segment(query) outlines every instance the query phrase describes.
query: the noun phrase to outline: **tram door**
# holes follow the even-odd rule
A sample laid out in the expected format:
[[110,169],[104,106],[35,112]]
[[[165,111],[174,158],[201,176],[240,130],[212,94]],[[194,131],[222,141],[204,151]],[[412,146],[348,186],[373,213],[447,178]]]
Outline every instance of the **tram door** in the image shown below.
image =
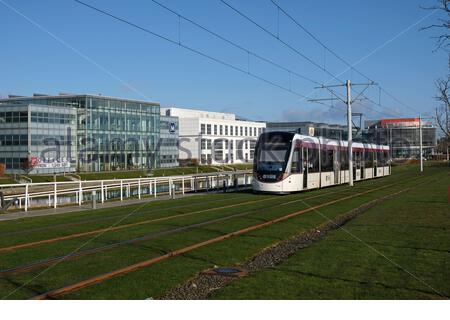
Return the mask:
[[308,175],[308,165],[309,167],[308,160],[308,149],[306,148],[302,148],[301,150],[303,170],[303,189],[307,189]]
[[377,160],[378,160],[377,158],[378,152],[374,152],[372,153],[373,155],[373,169],[374,171],[373,176],[376,177],[377,175],[377,168],[378,164]]
[[358,151],[356,152],[355,153],[355,171],[354,180],[358,179],[358,173],[359,175],[359,179],[361,179],[362,175],[362,164],[361,166],[362,158],[362,152]]
[[366,174],[365,171],[366,155],[365,156],[366,152],[364,150],[361,154],[361,179],[365,179]]
[[354,151],[352,156],[353,158],[353,164],[352,162],[353,167],[352,169],[353,179],[355,182],[356,178],[357,162],[357,153],[355,152]]
[[339,149],[335,149],[333,153],[333,160],[334,178],[334,184],[339,184],[340,182],[340,168],[339,153],[340,155]]

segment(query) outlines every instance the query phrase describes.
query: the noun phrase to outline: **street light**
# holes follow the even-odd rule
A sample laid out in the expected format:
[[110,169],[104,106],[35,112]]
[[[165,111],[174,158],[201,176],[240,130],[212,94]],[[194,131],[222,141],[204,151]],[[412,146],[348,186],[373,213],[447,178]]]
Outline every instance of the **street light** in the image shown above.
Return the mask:
[[419,116],[419,148],[420,166],[420,171],[422,174],[423,170],[423,138],[422,121],[424,119],[435,119],[431,117],[425,117]]

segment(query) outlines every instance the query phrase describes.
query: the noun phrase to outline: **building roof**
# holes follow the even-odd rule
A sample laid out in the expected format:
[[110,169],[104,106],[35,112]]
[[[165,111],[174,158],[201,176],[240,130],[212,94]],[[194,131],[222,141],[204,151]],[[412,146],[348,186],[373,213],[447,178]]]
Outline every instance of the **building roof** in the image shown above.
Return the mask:
[[183,118],[203,118],[216,119],[231,120],[235,120],[236,118],[234,114],[230,113],[217,112],[186,108],[170,107],[161,107],[161,114],[173,116],[177,116]]
[[279,128],[284,127],[282,128],[289,127],[298,127],[313,126],[317,128],[321,127],[322,128],[338,129],[347,130],[347,126],[345,125],[333,124],[323,123],[308,121],[304,121],[300,122],[267,122],[267,127],[275,127]]
[[[366,128],[373,128],[371,129],[380,128],[418,128],[420,123],[420,118],[392,118],[388,119],[368,120],[364,122]],[[427,121],[422,120],[422,126],[427,127],[434,127],[432,123]]]
[[87,97],[99,99],[112,100],[130,102],[145,104],[150,104],[155,106],[159,106],[160,104],[156,102],[145,101],[143,100],[138,100],[123,98],[107,96],[91,94],[79,94],[61,93],[58,95],[36,94],[36,93],[32,96],[28,96],[9,95],[9,97],[4,99],[0,99],[0,102],[7,102],[27,100],[51,99],[75,98]]

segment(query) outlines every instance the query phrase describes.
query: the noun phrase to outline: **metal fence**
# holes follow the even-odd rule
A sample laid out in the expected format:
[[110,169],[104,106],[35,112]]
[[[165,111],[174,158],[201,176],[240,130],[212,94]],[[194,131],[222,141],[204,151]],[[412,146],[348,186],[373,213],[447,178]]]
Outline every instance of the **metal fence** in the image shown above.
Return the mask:
[[160,177],[100,180],[33,183],[10,184],[0,185],[0,190],[3,194],[5,201],[14,201],[10,208],[27,211],[31,208],[40,208],[70,205],[80,205],[93,201],[101,203],[110,200],[123,201],[127,198],[157,197],[163,195],[175,196],[189,192],[206,191],[242,187],[251,184],[252,176],[251,171],[229,171],[189,175]]

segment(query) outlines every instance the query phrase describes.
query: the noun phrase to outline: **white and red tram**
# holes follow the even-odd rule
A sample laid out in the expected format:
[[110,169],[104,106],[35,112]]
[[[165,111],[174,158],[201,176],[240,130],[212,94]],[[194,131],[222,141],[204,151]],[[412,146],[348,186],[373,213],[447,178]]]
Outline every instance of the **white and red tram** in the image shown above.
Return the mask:
[[287,193],[348,183],[350,174],[353,174],[353,180],[357,181],[390,175],[389,156],[389,147],[384,145],[366,144],[356,142],[352,143],[353,161],[353,171],[349,172],[348,155],[348,143],[344,141],[333,140],[320,137],[313,137],[287,132],[270,132],[262,134],[259,138],[255,149],[252,187],[255,192]]

